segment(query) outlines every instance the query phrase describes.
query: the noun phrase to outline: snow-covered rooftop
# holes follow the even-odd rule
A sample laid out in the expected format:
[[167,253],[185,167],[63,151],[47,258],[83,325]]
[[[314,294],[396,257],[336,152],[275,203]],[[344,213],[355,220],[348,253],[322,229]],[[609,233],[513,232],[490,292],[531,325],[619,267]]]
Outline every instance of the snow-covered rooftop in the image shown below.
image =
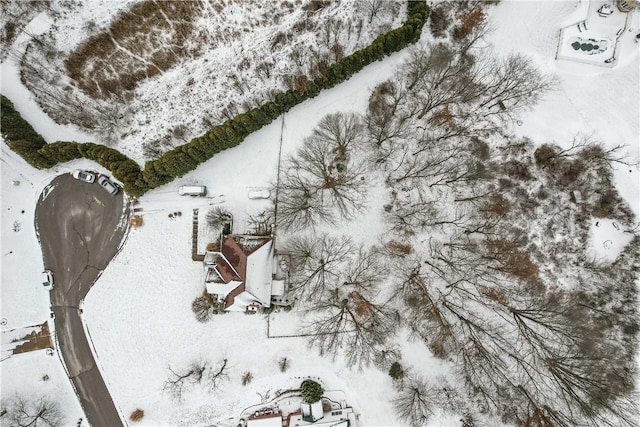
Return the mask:
[[246,290],[253,295],[266,306],[270,306],[272,286],[272,273],[274,259],[273,246],[273,241],[269,240],[248,256],[247,260],[246,281]]

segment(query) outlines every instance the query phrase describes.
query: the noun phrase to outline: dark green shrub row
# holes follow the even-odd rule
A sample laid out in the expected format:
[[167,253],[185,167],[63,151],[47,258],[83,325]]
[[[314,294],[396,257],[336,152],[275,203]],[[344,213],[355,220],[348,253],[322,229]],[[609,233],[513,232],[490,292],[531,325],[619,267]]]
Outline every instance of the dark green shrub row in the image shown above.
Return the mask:
[[57,163],[61,163],[80,158],[85,158],[94,161],[110,171],[116,179],[123,183],[125,191],[132,196],[140,196],[149,188],[141,178],[142,174],[140,167],[137,163],[113,148],[107,147],[103,145],[92,143],[81,143],[60,141],[54,143],[48,144],[38,151],[45,157]]
[[24,120],[14,107],[10,100],[3,95],[1,95],[0,123],[0,127],[2,135],[11,149],[17,153],[24,159],[33,166],[37,168],[48,168],[54,166],[55,162],[50,161],[39,153],[38,150],[47,144],[42,136],[38,134],[28,122]]
[[[95,161],[111,171],[115,178],[123,182],[127,193],[138,196],[151,189],[167,183],[191,171],[223,150],[237,146],[250,134],[268,124],[293,107],[310,98],[317,96],[321,90],[333,87],[349,78],[364,67],[393,53],[418,40],[428,16],[429,9],[424,1],[408,1],[408,16],[403,26],[377,37],[372,44],[331,65],[323,76],[310,82],[301,89],[278,93],[275,100],[236,116],[213,128],[208,132],[166,153],[157,160],[146,162],[144,171],[132,160],[115,150],[101,145],[89,143],[61,142],[47,144],[15,110],[8,99],[2,96],[2,131],[9,143],[10,147],[36,168],[47,168],[59,163],[83,157]],[[7,104],[7,123],[5,126],[5,99]]]
[[10,100],[2,95],[1,100],[0,124],[2,133],[10,148],[16,152],[35,168],[50,168],[57,164],[80,158],[85,158],[92,160],[111,171],[114,177],[123,183],[126,192],[134,196],[138,196],[144,193],[149,188],[143,180],[141,170],[137,163],[114,149],[99,144],[89,143],[66,142],[62,141],[48,144],[16,110]]

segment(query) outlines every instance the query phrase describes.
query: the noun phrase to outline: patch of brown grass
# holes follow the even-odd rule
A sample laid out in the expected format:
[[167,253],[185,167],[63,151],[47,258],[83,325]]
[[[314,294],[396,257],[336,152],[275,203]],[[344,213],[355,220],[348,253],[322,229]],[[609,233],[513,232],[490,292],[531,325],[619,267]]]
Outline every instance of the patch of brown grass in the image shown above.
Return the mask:
[[132,90],[142,81],[152,77],[172,67],[186,54],[185,44],[193,32],[193,22],[201,11],[202,3],[187,1],[162,1],[144,0],[118,15],[107,29],[91,37],[81,44],[68,58],[65,63],[69,77],[75,81],[80,89],[94,98],[105,98]]
[[534,281],[538,279],[539,272],[539,268],[530,258],[528,253],[518,248],[516,244],[510,240],[501,238],[495,239],[488,239],[485,244],[487,251],[487,257],[498,262],[497,270],[509,274],[526,281]]
[[40,329],[39,331],[32,331],[21,338],[24,342],[14,348],[12,352],[14,354],[23,353],[48,348],[53,348],[53,344],[51,338],[48,323],[44,322],[43,324],[39,325]]
[[386,245],[387,249],[394,255],[402,257],[409,255],[413,252],[413,247],[409,244],[403,244],[399,242],[395,241],[389,241]]
[[130,420],[134,422],[137,422],[141,420],[144,416],[144,412],[142,409],[138,408],[132,412],[129,417]]
[[142,226],[143,224],[143,220],[142,216],[138,215],[134,215],[130,218],[129,223],[132,227],[133,227],[137,228]]

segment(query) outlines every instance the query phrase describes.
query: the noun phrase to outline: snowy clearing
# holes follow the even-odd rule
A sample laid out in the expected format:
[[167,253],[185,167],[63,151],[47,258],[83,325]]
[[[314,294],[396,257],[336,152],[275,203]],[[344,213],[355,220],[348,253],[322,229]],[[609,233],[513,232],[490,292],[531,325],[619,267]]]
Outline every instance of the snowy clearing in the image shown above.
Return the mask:
[[[246,230],[249,217],[267,208],[270,200],[250,200],[247,191],[275,184],[278,160],[294,153],[324,115],[336,112],[365,112],[372,88],[390,76],[407,57],[405,51],[369,66],[348,81],[292,109],[284,117],[249,136],[240,146],[224,151],[189,174],[142,196],[136,206],[145,223],[139,228],[131,228],[126,244],[100,277],[84,303],[84,319],[93,341],[97,360],[113,399],[125,419],[138,407],[144,410],[144,419],[135,425],[207,425],[236,426],[242,410],[259,403],[265,394],[295,388],[307,377],[318,378],[325,389],[342,392],[359,417],[358,426],[399,425],[392,403],[394,383],[388,374],[374,367],[348,368],[343,357],[323,357],[302,338],[268,338],[266,315],[220,314],[207,323],[196,322],[190,304],[203,290],[203,264],[191,260],[192,209],[200,209],[199,249],[214,238],[205,226],[204,213],[217,205],[234,212],[234,230]],[[577,133],[587,135],[609,147],[625,145],[625,154],[636,163],[640,158],[639,53],[630,31],[620,39],[618,61],[612,69],[555,59],[560,32],[580,11],[585,2],[533,2],[504,0],[489,12],[490,42],[501,55],[516,51],[532,56],[538,68],[557,77],[560,86],[521,118],[521,124],[510,131],[529,138],[537,145],[551,142],[567,148]],[[49,317],[48,296],[39,283],[42,257],[33,225],[35,202],[53,176],[79,168],[98,170],[99,166],[85,160],[70,162],[45,172],[32,169],[3,143],[1,172],[2,246],[2,331],[40,323]],[[2,361],[2,394],[40,392],[58,399],[70,423],[84,416],[58,358],[39,352],[17,355]],[[39,108],[19,80],[17,69],[10,60],[2,63],[2,92],[46,140],[91,140],[92,136],[54,123]],[[170,368],[178,369],[200,359],[215,364],[224,358],[229,360],[229,379],[213,392],[197,385],[186,391],[180,403],[163,390]],[[356,240],[376,245],[387,236],[389,226],[380,219],[386,192],[379,184],[368,195],[366,216],[343,224],[341,229]],[[596,260],[611,262],[622,252],[633,236],[610,219],[592,219],[589,230],[589,252]],[[403,329],[395,341],[401,343],[403,364],[429,379],[453,376],[452,364],[435,357],[418,338],[411,340]],[[640,167],[619,165],[615,173],[616,187],[636,215],[640,215]],[[294,335],[303,319],[301,313],[274,312],[270,316],[270,335]],[[209,193],[204,199],[178,196],[179,185],[206,185]],[[436,413],[430,420],[429,426],[459,426],[460,414]],[[174,99],[183,113],[179,121],[202,103],[187,96]],[[162,91],[176,80],[168,73],[165,86],[145,84],[150,95]],[[119,8],[103,1],[91,19],[99,20],[104,7],[112,14]],[[640,13],[629,14],[630,28],[640,28]],[[283,374],[277,366],[282,356],[290,360],[290,368]],[[249,370],[255,379],[243,387],[241,376]],[[167,111],[153,118],[165,122]],[[139,150],[126,153],[142,159]],[[192,111],[198,118],[205,110]],[[219,91],[207,96],[223,97]]]

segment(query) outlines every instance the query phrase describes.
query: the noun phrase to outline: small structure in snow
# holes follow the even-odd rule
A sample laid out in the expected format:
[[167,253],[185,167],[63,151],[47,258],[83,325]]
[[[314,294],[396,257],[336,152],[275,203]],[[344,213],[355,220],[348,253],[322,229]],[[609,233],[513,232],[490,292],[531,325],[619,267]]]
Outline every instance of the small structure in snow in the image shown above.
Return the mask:
[[627,13],[637,8],[640,8],[640,1],[638,0],[616,0],[616,4],[620,12]]
[[560,30],[560,35],[556,58],[591,64],[606,67],[614,67],[618,40],[622,37],[627,26],[628,14],[623,12],[619,4],[617,11],[610,3],[600,0],[588,1],[585,9],[579,12],[582,16],[577,17]]

